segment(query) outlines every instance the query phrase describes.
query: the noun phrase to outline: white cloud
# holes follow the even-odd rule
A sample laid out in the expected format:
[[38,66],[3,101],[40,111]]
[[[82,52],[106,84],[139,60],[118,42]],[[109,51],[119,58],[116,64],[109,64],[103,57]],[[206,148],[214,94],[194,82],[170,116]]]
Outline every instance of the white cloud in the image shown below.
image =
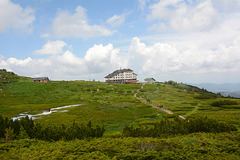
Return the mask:
[[11,28],[16,29],[20,29],[30,33],[32,30],[32,24],[35,19],[34,12],[34,10],[33,9],[29,7],[23,8],[19,5],[11,2],[10,0],[1,0],[0,3],[0,33],[7,31],[7,29]]
[[[230,44],[219,44],[214,50],[205,48],[200,48],[196,45],[190,46],[188,45],[179,49],[179,47],[168,43],[163,43],[157,42],[152,45],[148,45],[142,42],[137,37],[133,38],[127,54],[120,55],[120,50],[116,48],[111,44],[105,45],[99,44],[89,48],[84,57],[80,58],[73,53],[67,50],[62,54],[54,54],[42,59],[34,59],[30,58],[22,59],[10,58],[4,61],[4,57],[0,56],[0,68],[5,68],[13,71],[20,75],[35,77],[36,76],[48,76],[52,79],[83,79],[87,80],[90,79],[103,80],[104,76],[119,68],[131,68],[138,74],[140,79],[143,79],[150,76],[162,80],[169,80],[169,77],[177,81],[186,80],[190,81],[194,79],[200,79],[203,77],[211,82],[211,78],[216,79],[213,75],[225,75],[229,75],[235,73],[240,73],[240,56],[239,52],[240,48],[240,35],[231,40]],[[240,80],[240,77],[224,77],[218,81],[227,82],[235,80],[235,81]]]
[[[230,46],[223,45],[219,46],[216,50],[202,50],[196,47],[189,47],[183,51],[179,51],[177,47],[164,43],[156,43],[152,46],[148,46],[140,41],[138,38],[134,38],[130,47],[129,51],[131,55],[131,60],[128,62],[134,67],[138,68],[140,72],[160,74],[165,73],[171,74],[172,73],[197,73],[222,72],[231,72],[240,71],[240,56],[238,51],[240,48],[240,37],[236,37],[232,42]],[[137,60],[136,63],[133,62]],[[142,65],[136,64],[138,63]]]
[[[217,24],[218,19],[218,15],[210,0],[200,1],[200,3],[193,5],[187,4],[186,1],[182,0],[162,0],[157,3],[150,6],[151,13],[148,16],[148,20],[158,20],[159,22],[158,21],[159,26],[169,26],[171,30],[172,29],[178,31],[187,31],[206,30],[210,29]],[[155,28],[163,28],[161,27],[156,27],[155,25]]]
[[140,42],[139,38],[134,38],[132,41],[129,51],[131,55],[132,61],[130,61],[130,63],[136,61],[139,63],[140,60],[140,64],[136,64],[142,67],[138,69],[142,70],[144,72],[166,72],[176,70],[180,69],[179,68],[179,63],[176,62],[179,54],[178,50],[170,45],[165,43],[157,43],[152,46],[147,46],[143,43]]
[[126,14],[122,14],[124,15],[115,15],[108,19],[106,22],[114,27],[117,27],[123,24],[124,23]]
[[52,79],[58,80],[59,79],[83,79],[87,80],[92,78],[103,80],[104,76],[111,72],[117,68],[124,67],[126,67],[128,62],[126,58],[119,55],[119,49],[115,49],[112,44],[105,45],[99,44],[101,45],[95,45],[87,51],[85,57],[83,58],[78,57],[73,53],[67,50],[62,54],[54,54],[48,57],[40,59],[33,59],[31,58],[23,59],[10,58],[6,60],[0,55],[0,68],[5,68],[13,71],[20,75],[33,77],[40,76],[48,76]]
[[109,36],[113,35],[114,32],[106,28],[105,26],[101,25],[90,25],[87,18],[86,11],[87,10],[80,6],[78,6],[74,14],[72,14],[67,11],[59,11],[53,22],[51,26],[51,31],[48,33],[43,35],[44,37],[48,37],[50,36],[63,38],[64,37],[80,37],[84,39],[102,36]]
[[119,49],[114,49],[113,45],[111,44],[104,46],[101,44],[99,45],[95,45],[87,51],[85,56],[84,59],[86,63],[86,64],[89,68],[94,73],[109,69],[115,69],[121,67],[126,67],[128,62],[126,57],[122,57],[119,55]]
[[158,42],[162,42],[167,43],[173,46],[178,48],[179,52],[185,50],[189,48],[189,46],[198,46],[199,49],[202,50],[216,49],[219,44],[223,44],[226,46],[231,45],[232,40],[238,35],[240,35],[240,23],[239,19],[240,13],[233,13],[235,14],[228,15],[227,18],[223,18],[221,22],[220,24],[219,22],[218,27],[217,27],[211,30],[204,31],[182,32],[174,32],[174,34],[156,34],[153,36],[147,36],[141,37],[141,41],[142,40],[146,41],[151,44]]
[[63,47],[67,46],[67,44],[65,42],[58,40],[54,41],[48,41],[42,48],[42,49],[34,51],[33,54],[43,55],[52,54],[56,54],[63,53]]
[[15,58],[9,58],[7,61],[8,64],[12,64],[18,66],[27,66],[32,60],[29,56],[27,59],[23,60],[18,60]]

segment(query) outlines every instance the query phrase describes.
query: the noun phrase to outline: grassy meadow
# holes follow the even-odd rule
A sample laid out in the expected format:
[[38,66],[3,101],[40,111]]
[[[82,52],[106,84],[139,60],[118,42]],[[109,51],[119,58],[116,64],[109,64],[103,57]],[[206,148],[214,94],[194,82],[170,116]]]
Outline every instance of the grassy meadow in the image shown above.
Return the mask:
[[78,123],[91,121],[95,123],[103,124],[107,130],[106,134],[120,131],[126,125],[135,124],[147,120],[156,120],[161,118],[166,113],[153,109],[152,107],[142,103],[134,97],[134,93],[141,87],[141,84],[131,85],[110,84],[98,82],[72,81],[54,81],[47,83],[20,82],[5,84],[5,89],[0,94],[0,98],[1,102],[0,107],[0,114],[11,118],[17,116],[19,113],[26,112],[33,114],[41,113],[46,109],[74,104],[84,104],[79,106],[68,108],[68,112],[53,113],[49,115],[43,116],[35,121],[40,123],[55,124],[63,123],[64,124],[72,124],[74,121]]
[[[3,138],[0,142],[0,159],[240,159],[240,99],[232,98],[225,98],[218,94],[211,93],[203,89],[171,81],[163,83],[149,84],[129,84],[125,85],[117,84],[110,84],[101,82],[79,81],[52,81],[48,83],[33,83],[30,78],[23,77],[19,77],[11,73],[12,80],[6,81],[7,74],[4,75],[5,79],[0,85],[0,115],[10,118],[18,116],[22,113],[26,112],[32,115],[42,113],[44,110],[68,105],[81,104],[81,105],[65,109],[43,116],[39,119],[33,121],[43,125],[52,125],[58,126],[62,124],[69,126],[75,123],[87,123],[90,121],[95,125],[100,125],[105,127],[104,135],[100,138],[78,139],[70,141],[51,141],[51,142],[28,138],[11,140],[7,144]],[[205,133],[201,132],[183,135],[174,135],[164,138],[140,137],[126,137],[121,134],[125,126],[132,126],[134,127],[151,125],[166,118],[172,120],[179,115],[189,118],[202,116],[206,116],[217,121],[233,125],[239,130],[226,133]],[[174,114],[170,115],[160,110],[154,108],[145,100],[150,99],[154,105],[163,105],[165,109],[171,110]],[[141,99],[135,98],[134,94]],[[217,102],[218,106],[212,105]]]
[[[138,95],[140,97],[151,100],[153,104],[158,105],[163,105],[167,109],[173,111],[174,115],[182,115],[186,117],[205,116],[223,122],[228,122],[235,125],[236,127],[240,129],[240,99],[236,98],[226,98],[216,94],[214,98],[213,96],[214,94],[206,91],[200,92],[196,92],[191,89],[186,89],[190,86],[184,84],[170,85],[167,83],[159,83],[157,84],[149,84],[145,85]],[[218,101],[222,101],[224,100],[228,100],[237,102],[237,105],[225,105],[217,107],[210,105],[214,102]],[[201,98],[201,95],[204,95],[204,98]],[[171,116],[170,114],[166,116]]]

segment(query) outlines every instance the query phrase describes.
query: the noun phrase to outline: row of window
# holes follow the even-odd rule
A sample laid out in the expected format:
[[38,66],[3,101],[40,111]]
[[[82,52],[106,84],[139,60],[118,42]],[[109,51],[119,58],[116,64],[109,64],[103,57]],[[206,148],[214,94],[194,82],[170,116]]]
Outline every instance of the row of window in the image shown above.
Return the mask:
[[136,76],[132,76],[124,77],[116,77],[116,76],[111,79],[132,79],[136,78]]

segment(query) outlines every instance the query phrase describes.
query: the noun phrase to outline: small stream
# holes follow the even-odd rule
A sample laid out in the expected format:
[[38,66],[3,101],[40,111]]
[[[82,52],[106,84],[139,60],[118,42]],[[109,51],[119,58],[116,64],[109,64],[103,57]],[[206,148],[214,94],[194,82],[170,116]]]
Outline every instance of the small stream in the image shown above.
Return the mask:
[[59,107],[53,108],[46,110],[45,110],[41,113],[40,114],[36,114],[32,115],[28,114],[28,112],[24,112],[19,114],[19,116],[15,117],[12,118],[13,121],[17,119],[19,120],[24,117],[29,116],[27,117],[34,119],[32,120],[37,119],[39,119],[43,116],[58,112],[66,112],[69,110],[62,110],[68,108],[83,105],[81,104],[77,104],[75,105],[70,105]]

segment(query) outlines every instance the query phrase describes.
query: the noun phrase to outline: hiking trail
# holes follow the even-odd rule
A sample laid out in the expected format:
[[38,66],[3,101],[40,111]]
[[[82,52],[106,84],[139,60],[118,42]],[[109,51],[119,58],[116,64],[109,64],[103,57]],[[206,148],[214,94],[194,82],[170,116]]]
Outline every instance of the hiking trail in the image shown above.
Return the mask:
[[[143,103],[150,105],[154,108],[165,112],[168,114],[174,114],[171,110],[163,109],[165,108],[160,108],[157,106],[151,103],[147,103],[147,100],[143,98],[139,97],[137,97],[137,95],[142,88],[143,88],[145,84],[144,82],[140,89],[138,89],[136,93],[134,95],[135,98],[139,100]],[[179,115],[180,118],[185,119],[187,118],[181,115]]]

